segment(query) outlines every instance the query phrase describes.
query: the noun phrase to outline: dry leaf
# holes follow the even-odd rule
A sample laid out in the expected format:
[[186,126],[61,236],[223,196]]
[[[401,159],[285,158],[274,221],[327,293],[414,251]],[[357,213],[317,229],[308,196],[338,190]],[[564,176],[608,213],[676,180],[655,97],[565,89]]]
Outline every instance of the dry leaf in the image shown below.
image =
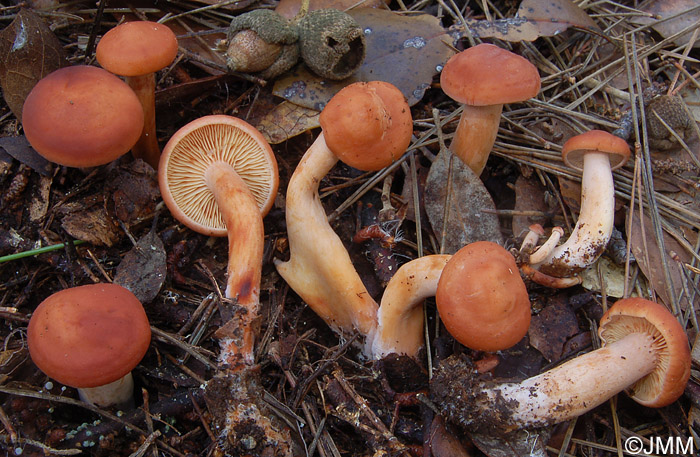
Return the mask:
[[[536,178],[527,178],[521,175],[516,179],[515,186],[515,199],[514,211],[539,211],[546,215],[549,210],[544,197],[546,190]],[[512,220],[512,232],[517,236],[526,233],[530,225],[537,223],[545,226],[549,218],[546,216],[531,216],[515,215]]]
[[117,218],[128,225],[139,219],[153,214],[160,195],[156,173],[151,167],[142,160],[136,160],[111,171],[104,191],[109,195],[110,209]]
[[[320,9],[329,8],[337,9],[342,11],[346,11],[352,8],[376,8],[386,6],[387,2],[379,0],[310,0],[308,10],[312,11]],[[287,19],[293,19],[299,11],[301,2],[300,0],[281,0],[274,10]]]
[[137,243],[124,257],[117,269],[113,282],[128,289],[143,303],[150,303],[158,294],[165,280],[167,271],[166,256],[164,245],[155,230],[151,231],[141,238]]
[[279,144],[293,137],[313,128],[319,127],[319,111],[300,106],[285,100],[270,111],[262,118],[256,126],[270,144]]
[[44,176],[49,176],[52,171],[52,164],[35,151],[24,136],[16,137],[0,137],[0,150],[5,152],[15,159],[28,166],[38,173]]
[[121,235],[119,229],[113,220],[107,213],[104,207],[100,206],[94,206],[92,207],[78,210],[67,215],[62,219],[61,225],[66,232],[74,238],[88,242],[92,244],[111,246],[119,240]]
[[560,301],[557,301],[547,306],[538,314],[532,317],[531,324],[528,331],[530,345],[536,349],[550,362],[556,361],[561,358],[565,344],[570,338],[579,333],[578,320],[575,313],[571,307]]
[[[493,200],[481,181],[464,163],[446,150],[439,153],[432,165],[426,183],[424,199],[425,209],[437,239],[441,241],[443,226],[445,231],[445,242],[443,248],[444,253],[452,254],[467,244],[477,241],[485,240],[502,244],[502,239],[500,227]],[[448,175],[450,175],[450,196],[447,221],[443,225],[448,186]],[[451,173],[449,170],[450,157],[453,157]],[[484,212],[485,208],[494,212]]]
[[582,286],[590,291],[602,292],[602,288],[598,271],[600,268],[600,274],[605,282],[605,295],[617,298],[621,298],[624,292],[625,270],[624,265],[618,265],[606,257],[601,257],[595,264],[581,273],[582,282]]
[[348,11],[365,31],[367,53],[364,63],[354,75],[341,81],[327,81],[313,74],[302,65],[296,67],[294,71],[278,80],[273,89],[275,94],[296,104],[320,111],[334,94],[346,85],[358,81],[380,80],[394,84],[406,97],[410,106],[417,103],[431,83],[434,76],[454,52],[447,44],[452,42],[452,38],[444,32],[437,18],[431,15],[399,15],[389,11],[370,8],[361,8]]
[[21,9],[13,21],[4,29],[0,33],[0,84],[5,100],[17,119],[21,121],[21,113],[25,98],[37,82],[46,75],[58,69],[66,63],[62,46],[58,39],[41,18],[29,9]]
[[[632,22],[645,25],[650,24],[662,37],[666,38],[690,27],[689,31],[678,37],[673,40],[676,45],[681,46],[687,45],[693,33],[693,29],[698,27],[700,23],[700,9],[697,0],[656,0],[649,3],[639,10],[652,14],[653,17],[636,16],[631,19]],[[700,47],[700,39],[695,41],[693,47]],[[679,15],[674,20],[662,21],[669,17]]]

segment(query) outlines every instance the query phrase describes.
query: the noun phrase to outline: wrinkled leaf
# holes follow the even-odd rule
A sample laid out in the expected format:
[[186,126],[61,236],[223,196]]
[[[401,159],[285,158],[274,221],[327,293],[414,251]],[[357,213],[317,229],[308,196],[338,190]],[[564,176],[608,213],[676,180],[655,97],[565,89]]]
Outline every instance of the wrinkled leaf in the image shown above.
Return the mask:
[[[495,205],[490,195],[479,178],[460,160],[446,150],[438,154],[430,169],[426,184],[424,197],[425,209],[437,239],[441,241],[443,226],[445,231],[444,254],[452,254],[465,245],[477,241],[485,240],[503,244],[498,217],[494,212],[484,212],[483,210],[495,211]],[[450,175],[450,198],[447,202],[448,176]],[[446,204],[448,208],[447,221],[443,224]],[[453,157],[451,171],[449,171],[451,157]]]
[[97,245],[105,245],[110,247],[121,238],[121,233],[118,227],[114,221],[108,214],[104,207],[100,206],[94,206],[73,212],[63,217],[61,225],[66,232],[76,239],[81,240]]
[[300,106],[285,100],[270,111],[262,118],[256,126],[270,144],[278,144],[304,132],[319,126],[319,111]]
[[164,245],[155,230],[151,231],[141,238],[137,243],[124,257],[117,269],[113,282],[128,289],[143,303],[150,303],[158,294],[165,280],[167,271],[166,256]]
[[528,331],[528,334],[531,346],[538,350],[549,362],[557,361],[561,358],[564,346],[568,339],[579,333],[578,320],[574,311],[567,304],[556,301],[547,306],[538,314],[532,317],[531,324]]
[[622,297],[624,292],[625,270],[624,265],[618,265],[606,257],[601,257],[596,264],[585,270],[581,273],[582,282],[582,286],[590,291],[602,292],[602,288],[599,277],[598,268],[601,272],[600,274],[605,282],[605,291],[606,295],[618,298]]
[[121,221],[128,225],[134,221],[147,216],[153,213],[160,195],[156,173],[151,167],[142,160],[135,160],[122,167],[117,168],[109,175],[105,190],[113,205],[113,214]]
[[[632,18],[631,21],[643,25],[651,24],[653,29],[659,33],[662,37],[667,38],[690,27],[689,31],[672,40],[677,46],[684,46],[688,44],[692,35],[694,29],[700,25],[700,9],[697,0],[656,0],[646,4],[641,10],[654,16],[650,17],[637,16]],[[693,46],[696,48],[700,47],[700,40],[696,40]],[[662,20],[678,15],[675,19],[664,21]]]
[[0,84],[5,99],[8,105],[17,118],[21,121],[21,113],[25,98],[37,82],[46,75],[66,64],[62,44],[41,18],[30,10],[22,8],[13,21],[4,29],[0,33]]
[[345,85],[358,81],[380,80],[394,84],[407,98],[409,105],[417,103],[431,83],[434,76],[454,52],[447,44],[452,42],[451,38],[440,25],[438,19],[431,15],[399,15],[389,11],[370,8],[360,8],[349,11],[365,32],[367,54],[364,63],[354,75],[341,81],[327,81],[313,74],[303,65],[297,66],[293,71],[276,82],[273,89],[275,94],[294,103],[311,109],[322,110],[330,98]]
[[51,174],[52,168],[51,163],[37,153],[31,146],[24,135],[16,137],[0,137],[0,150],[6,153],[15,159],[28,166],[33,170],[42,175],[47,176]]
[[570,0],[524,0],[521,4],[515,17],[490,21],[484,20],[478,20],[467,21],[467,25],[473,35],[482,38],[492,37],[510,41],[533,41],[542,36],[553,36],[563,32],[573,26],[600,33],[600,29],[587,13]]
[[[309,0],[309,11],[319,10],[317,9],[331,8],[346,11],[352,8],[376,8],[385,6],[388,2],[381,0]],[[274,10],[287,19],[291,19],[296,16],[300,8],[301,0],[281,0]]]

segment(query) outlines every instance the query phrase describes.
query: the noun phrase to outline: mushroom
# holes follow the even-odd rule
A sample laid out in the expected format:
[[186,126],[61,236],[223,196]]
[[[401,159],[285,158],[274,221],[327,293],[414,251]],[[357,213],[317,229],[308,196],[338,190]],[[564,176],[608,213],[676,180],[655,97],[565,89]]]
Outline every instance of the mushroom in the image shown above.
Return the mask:
[[479,44],[452,56],[442,70],[440,80],[443,91],[454,100],[464,105],[461,117],[450,146],[451,152],[457,156],[479,176],[484,169],[497,135],[503,104],[523,101],[536,96],[540,88],[540,78],[536,67],[520,56],[491,44]]
[[[564,145],[562,151],[562,158],[567,165],[578,170],[583,170],[582,183],[581,208],[577,222],[569,238],[562,244],[552,248],[553,243],[547,242],[530,256],[530,266],[541,273],[557,278],[567,278],[583,270],[595,262],[605,249],[612,233],[615,201],[612,171],[623,166],[630,156],[630,148],[624,140],[606,132],[597,129],[570,138]],[[555,237],[560,235],[554,231]]]
[[439,314],[448,332],[459,342],[472,349],[484,351],[495,351],[510,348],[521,340],[527,333],[531,316],[529,296],[514,259],[511,254],[498,244],[487,241],[477,241],[469,244],[460,249],[446,265],[439,280],[436,295],[436,303]]
[[390,83],[375,81],[353,83],[340,90],[328,103],[320,115],[321,133],[302,158],[291,179],[287,191],[286,216],[290,253],[290,258],[287,262],[274,261],[278,271],[296,293],[328,324],[338,333],[348,336],[358,331],[363,335],[372,335],[376,326],[377,304],[369,294],[356,271],[344,246],[329,224],[318,194],[319,183],[339,159],[351,166],[364,170],[378,170],[388,165],[407,149],[412,133],[412,120],[409,107],[402,93]]
[[130,291],[116,284],[94,284],[70,288],[54,293],[43,301],[32,314],[27,331],[27,340],[30,356],[38,368],[48,376],[63,384],[77,388],[82,400],[99,406],[124,405],[132,403],[133,385],[132,370],[144,356],[150,344],[151,331],[147,317],[141,303]]
[[210,115],[194,120],[177,131],[166,144],[160,162],[158,174],[162,197],[174,217],[196,232],[212,236],[228,236],[229,244],[226,297],[234,299],[241,308],[230,322],[222,327],[217,334],[223,347],[222,359],[231,366],[253,365],[254,335],[253,322],[258,315],[260,286],[264,238],[263,217],[271,207],[277,192],[278,182],[277,163],[270,146],[259,131],[243,120],[225,115]]
[[626,389],[633,400],[648,407],[662,407],[674,402],[683,392],[690,375],[691,357],[686,333],[678,321],[664,306],[642,298],[627,298],[618,301],[606,312],[601,320],[598,331],[603,347],[568,361],[546,372],[518,383],[500,383],[476,381],[464,363],[454,358],[446,359],[431,382],[431,394],[448,420],[472,431],[503,433],[519,429],[543,427],[572,419],[594,408],[616,394]]
[[108,31],[99,42],[96,49],[96,57],[101,66],[110,72],[125,77],[128,84],[136,94],[142,106],[144,122],[140,139],[132,149],[134,157],[141,158],[156,169],[159,163],[160,151],[155,130],[155,73],[171,64],[177,55],[178,45],[176,35],[165,25],[148,21],[135,21],[124,23]]
[[23,106],[23,127],[26,138],[37,152],[51,162],[71,167],[90,167],[109,163],[129,151],[139,138],[143,123],[143,115],[138,99],[125,83],[117,77],[100,68],[78,65],[56,70],[40,80],[27,97]]

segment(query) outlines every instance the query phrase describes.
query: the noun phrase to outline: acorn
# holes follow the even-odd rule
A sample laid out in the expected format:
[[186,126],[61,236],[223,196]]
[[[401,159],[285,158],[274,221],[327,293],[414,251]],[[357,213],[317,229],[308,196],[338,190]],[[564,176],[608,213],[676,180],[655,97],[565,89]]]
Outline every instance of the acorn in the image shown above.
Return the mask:
[[664,151],[672,149],[680,145],[677,140],[663,123],[666,123],[679,137],[685,141],[692,135],[692,121],[680,97],[666,95],[662,95],[651,100],[645,108],[647,132],[650,147],[659,151]]
[[298,22],[299,36],[299,45],[302,59],[313,72],[322,77],[333,80],[339,80],[347,78],[360,68],[365,56],[365,37],[362,29],[356,21],[348,14],[336,9],[321,9],[309,12]]
[[270,79],[290,69],[299,59],[299,52],[297,44],[298,38],[296,27],[290,25],[284,17],[272,10],[266,9],[257,9],[235,17],[230,24],[227,36],[227,42],[226,59],[229,70],[246,73],[258,73],[263,79]]

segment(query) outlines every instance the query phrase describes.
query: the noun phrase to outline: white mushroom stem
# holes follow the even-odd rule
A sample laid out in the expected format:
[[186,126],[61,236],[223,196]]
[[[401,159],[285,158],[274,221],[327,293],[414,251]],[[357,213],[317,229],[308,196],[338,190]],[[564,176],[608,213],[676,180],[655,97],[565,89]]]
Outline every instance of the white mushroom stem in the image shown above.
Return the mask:
[[[578,357],[546,372],[518,383],[474,383],[468,387],[457,387],[470,390],[464,394],[467,398],[445,398],[444,402],[456,402],[452,411],[453,419],[475,430],[485,429],[507,431],[525,428],[536,428],[555,424],[575,418],[594,408],[652,372],[659,362],[653,338],[645,333],[632,333],[609,345]],[[443,375],[449,379],[454,379],[454,374],[451,370]],[[455,379],[455,385],[459,386],[463,379]],[[461,393],[452,391],[455,397]]]
[[457,156],[479,176],[485,167],[497,135],[503,104],[480,106],[475,106],[464,104],[459,123],[449,148],[451,152]]
[[233,299],[238,307],[229,321],[217,331],[216,335],[220,340],[222,348],[221,360],[233,366],[243,362],[251,366],[254,362],[254,340],[255,334],[253,322],[259,314],[259,301],[262,261],[264,246],[264,228],[260,210],[248,187],[231,165],[223,162],[215,162],[206,170],[205,179],[208,187],[214,196],[227,228],[229,246],[226,297]]
[[614,220],[614,186],[608,153],[598,152],[587,152],[583,159],[583,167],[581,205],[580,213],[575,228],[566,242],[552,250],[551,254],[539,262],[530,264],[535,268],[547,274],[557,277],[567,277],[583,270],[595,262],[603,252],[611,236]]
[[372,344],[371,352],[373,357],[378,359],[393,353],[416,357],[424,342],[424,334],[423,301],[427,298],[435,295],[439,279],[444,267],[452,255],[430,255],[415,259],[401,266],[389,282],[383,294],[377,317],[377,329]]
[[286,217],[290,254],[290,260],[286,262],[276,261],[277,270],[294,291],[330,326],[339,334],[348,336],[357,331],[366,336],[373,334],[376,323],[377,304],[369,294],[356,271],[345,247],[329,224],[318,193],[319,183],[337,162],[336,156],[329,150],[322,132],[299,163],[289,183],[286,201]]
[[125,78],[127,83],[132,89],[141,103],[144,115],[144,126],[141,136],[137,142],[132,148],[132,155],[136,158],[141,158],[157,171],[161,152],[157,140],[155,124],[155,73],[150,73],[145,75],[129,77]]
[[559,242],[560,239],[563,235],[563,229],[560,227],[553,227],[550,237],[529,256],[529,262],[532,264],[537,264],[542,262],[546,260],[552,252]]
[[127,406],[133,403],[133,389],[134,385],[132,375],[130,371],[128,374],[117,380],[108,384],[101,386],[85,388],[78,388],[79,397],[85,402],[102,407],[106,407],[116,405]]

